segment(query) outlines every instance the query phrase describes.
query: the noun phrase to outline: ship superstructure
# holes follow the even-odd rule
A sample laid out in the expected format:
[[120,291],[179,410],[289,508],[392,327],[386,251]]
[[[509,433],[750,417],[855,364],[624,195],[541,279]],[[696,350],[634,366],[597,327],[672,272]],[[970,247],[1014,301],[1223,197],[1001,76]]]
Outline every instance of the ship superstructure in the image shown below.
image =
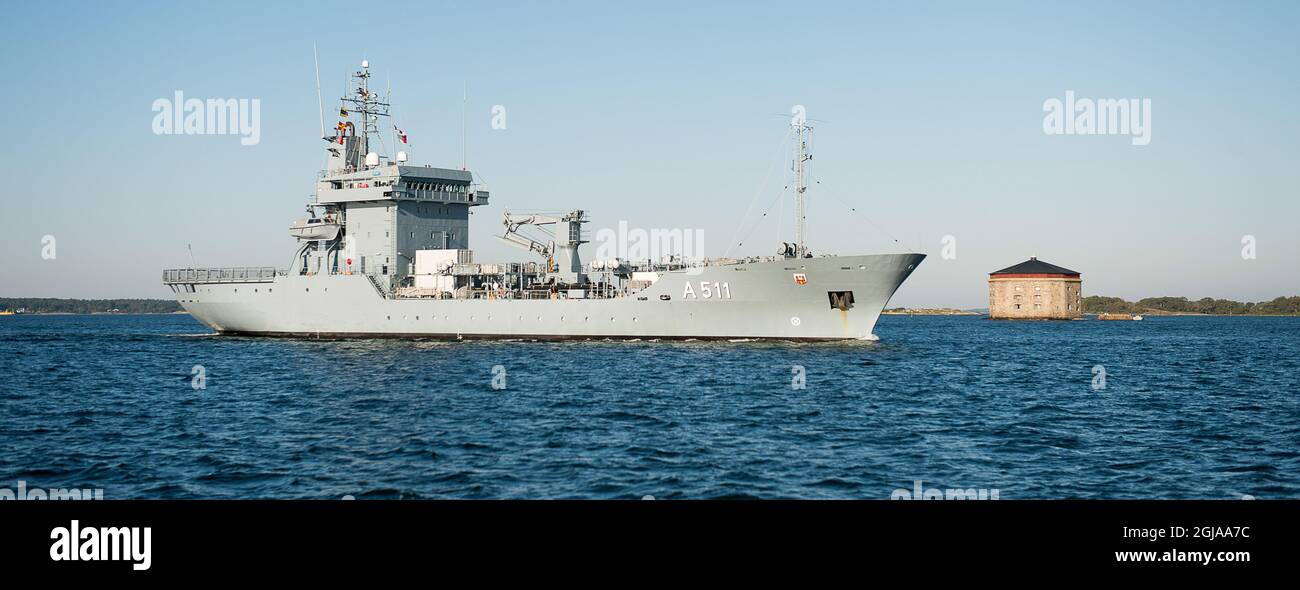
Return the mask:
[[878,315],[899,285],[925,257],[921,254],[813,256],[806,243],[805,208],[809,126],[803,119],[793,121],[797,241],[782,245],[777,256],[711,260],[594,260],[585,264],[580,253],[588,214],[581,208],[558,213],[504,211],[500,239],[531,253],[531,261],[498,263],[477,261],[469,242],[470,209],[489,204],[490,195],[470,171],[409,164],[407,152],[397,149],[391,158],[380,154],[389,113],[388,99],[371,90],[369,64],[363,61],[341,103],[337,125],[322,134],[328,158],[305,216],[288,229],[299,245],[290,268],[169,268],[162,276],[187,312],[220,333],[299,336],[387,336],[461,338],[570,338],[829,339],[870,338]]

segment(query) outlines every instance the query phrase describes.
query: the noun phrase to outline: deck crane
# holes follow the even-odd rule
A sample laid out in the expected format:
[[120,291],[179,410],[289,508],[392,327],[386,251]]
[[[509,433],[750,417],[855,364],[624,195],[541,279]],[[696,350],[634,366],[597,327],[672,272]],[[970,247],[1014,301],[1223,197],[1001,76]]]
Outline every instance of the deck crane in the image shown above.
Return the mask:
[[[513,214],[507,210],[503,215],[504,232],[499,238],[508,243],[536,253],[546,260],[547,272],[554,275],[560,283],[583,284],[586,280],[578,250],[579,245],[587,242],[582,235],[582,224],[588,221],[584,210],[573,210],[559,217],[537,213],[519,213]],[[522,234],[519,230],[526,225],[536,226],[556,238],[544,243]],[[554,230],[542,226],[557,226]]]

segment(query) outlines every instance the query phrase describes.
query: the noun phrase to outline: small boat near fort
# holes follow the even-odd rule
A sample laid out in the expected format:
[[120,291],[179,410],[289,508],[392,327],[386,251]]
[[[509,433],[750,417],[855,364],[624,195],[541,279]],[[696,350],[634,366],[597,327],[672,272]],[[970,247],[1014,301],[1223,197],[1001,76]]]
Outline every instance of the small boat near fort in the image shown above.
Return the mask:
[[1142,316],[1138,314],[1114,313],[1100,313],[1097,317],[1098,320],[1107,321],[1139,321],[1144,320]]

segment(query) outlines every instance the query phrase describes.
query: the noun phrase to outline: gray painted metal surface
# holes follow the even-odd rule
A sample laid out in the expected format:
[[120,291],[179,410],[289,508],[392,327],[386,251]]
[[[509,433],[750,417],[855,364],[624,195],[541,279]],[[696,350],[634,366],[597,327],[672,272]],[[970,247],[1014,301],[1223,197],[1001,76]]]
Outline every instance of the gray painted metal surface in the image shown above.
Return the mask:
[[[559,338],[838,339],[870,338],[878,316],[894,292],[924,258],[922,254],[807,257],[801,214],[796,245],[783,244],[784,257],[707,262],[694,266],[677,261],[643,266],[625,261],[600,261],[600,273],[585,272],[577,249],[583,242],[581,209],[560,217],[531,214],[505,217],[505,239],[540,256],[533,264],[472,264],[468,258],[438,272],[455,286],[450,290],[421,287],[413,268],[422,251],[468,251],[469,208],[488,204],[489,195],[469,171],[406,164],[404,152],[390,160],[368,151],[390,106],[369,89],[369,64],[351,75],[356,89],[342,100],[336,134],[324,137],[328,168],[318,178],[316,195],[307,207],[308,219],[339,220],[338,235],[291,231],[301,243],[290,270],[259,267],[224,269],[176,269],[164,271],[163,282],[173,288],[181,305],[197,319],[220,333],[321,337],[383,336],[445,338]],[[797,198],[801,212],[806,187],[807,137],[812,129],[801,119],[792,122],[799,134]],[[544,243],[519,236],[516,225],[551,225],[553,238]]]
[[[220,333],[321,337],[380,336],[445,338],[513,338],[536,339],[588,338],[809,339],[815,340],[871,338],[878,316],[894,292],[924,258],[922,254],[839,256],[695,268],[665,273],[654,285],[630,296],[606,299],[512,300],[462,299],[390,299],[382,296],[364,275],[277,276],[273,283],[216,283],[196,285],[195,292],[178,294],[179,303],[197,319]],[[852,291],[854,302],[848,311],[831,307],[830,292]],[[804,274],[805,284],[797,283],[795,274]]]

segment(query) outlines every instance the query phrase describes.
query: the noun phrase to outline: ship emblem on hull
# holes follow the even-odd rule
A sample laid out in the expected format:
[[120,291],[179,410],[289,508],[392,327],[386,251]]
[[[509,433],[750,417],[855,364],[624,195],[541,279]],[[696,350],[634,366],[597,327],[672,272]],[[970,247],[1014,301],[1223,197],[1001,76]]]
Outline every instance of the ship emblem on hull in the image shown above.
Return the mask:
[[807,279],[806,274],[802,273],[795,273],[793,276],[795,283],[799,285],[803,285],[807,284]]

